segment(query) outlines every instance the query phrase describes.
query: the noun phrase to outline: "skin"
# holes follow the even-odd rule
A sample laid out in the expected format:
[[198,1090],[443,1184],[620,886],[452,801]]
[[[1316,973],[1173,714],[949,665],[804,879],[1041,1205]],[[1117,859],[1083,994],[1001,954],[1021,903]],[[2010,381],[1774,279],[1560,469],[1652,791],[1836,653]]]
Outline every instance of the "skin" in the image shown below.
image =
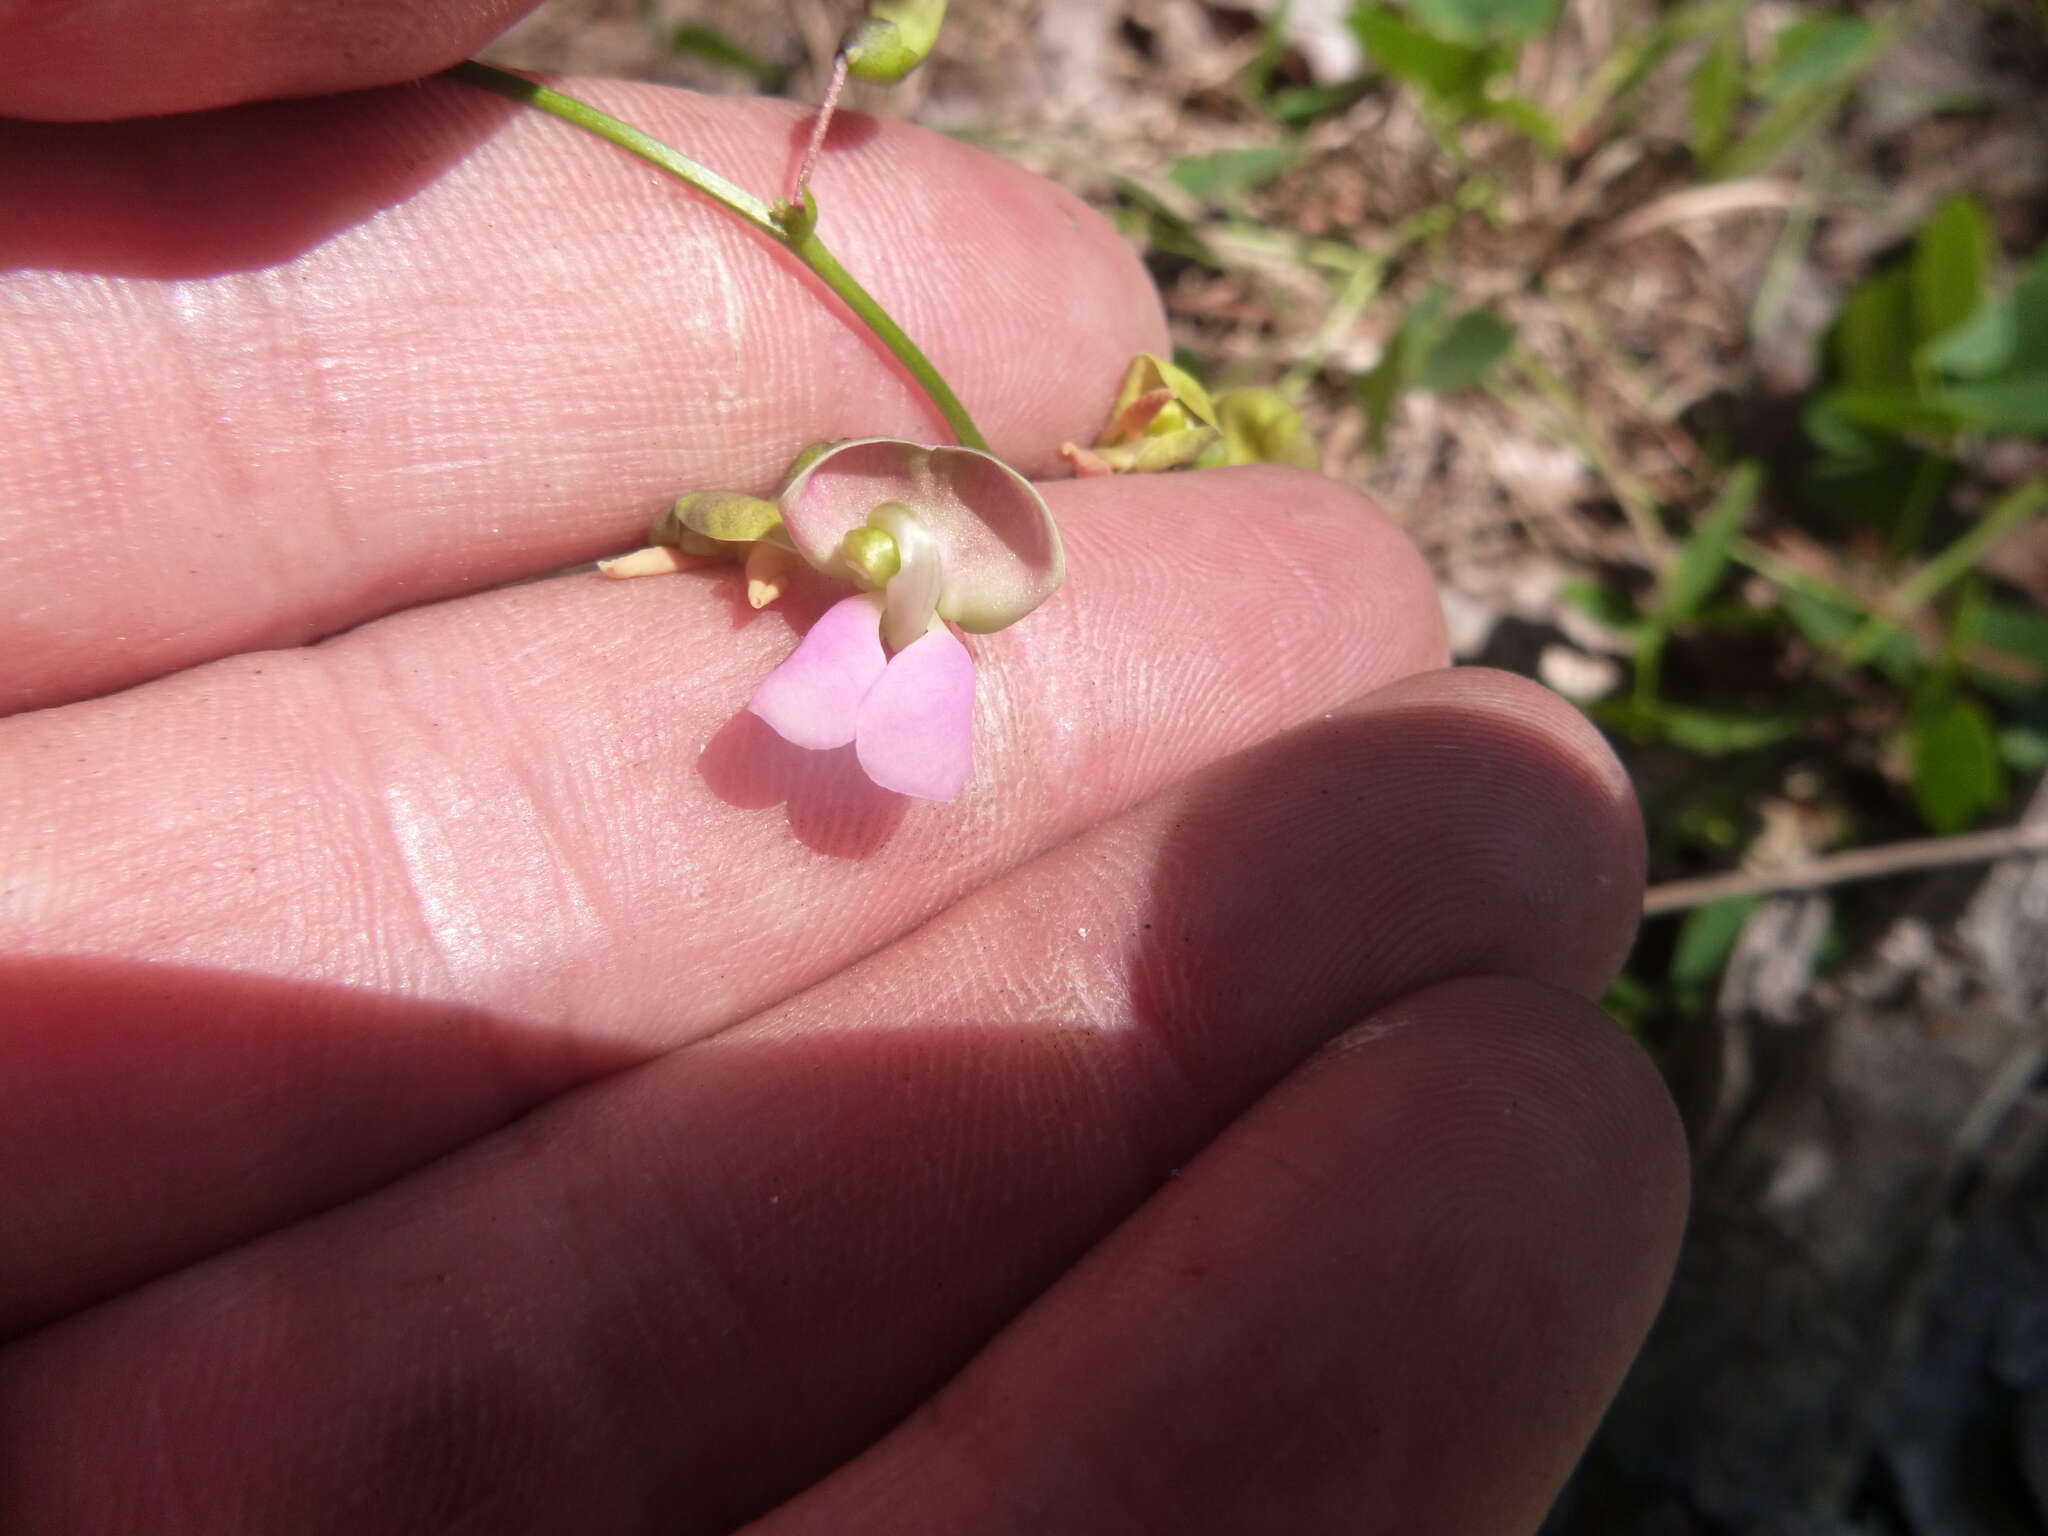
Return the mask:
[[[0,123],[0,177],[45,216],[0,233],[0,691],[0,1045],[0,1527],[12,1532],[177,1531],[1508,1531],[1533,1528],[1617,1385],[1664,1291],[1684,1215],[1685,1149],[1655,1073],[1593,1006],[1633,932],[1643,847],[1626,779],[1579,717],[1533,685],[1444,663],[1428,573],[1384,515],[1330,483],[1275,468],[1047,485],[1069,547],[1069,586],[1023,624],[977,641],[977,768],[960,802],[914,806],[866,786],[845,753],[802,754],[742,713],[747,694],[833,594],[810,586],[756,617],[727,573],[622,583],[550,571],[631,546],[662,499],[693,485],[762,491],[795,445],[854,432],[936,437],[921,398],[770,249],[631,160],[479,94],[440,83],[148,123]],[[850,124],[817,172],[827,237],[946,371],[1005,457],[1039,475],[1100,423],[1128,355],[1165,344],[1157,300],[1114,233],[1063,192],[934,135]],[[29,35],[69,87],[0,104],[53,119],[102,119],[422,73],[474,45],[503,14],[451,5],[345,73],[362,6],[250,5],[242,43],[167,31],[147,72],[110,55],[123,6],[89,36],[33,4],[0,13],[0,56]],[[585,82],[572,87],[759,189],[785,178],[805,126],[794,110]]]

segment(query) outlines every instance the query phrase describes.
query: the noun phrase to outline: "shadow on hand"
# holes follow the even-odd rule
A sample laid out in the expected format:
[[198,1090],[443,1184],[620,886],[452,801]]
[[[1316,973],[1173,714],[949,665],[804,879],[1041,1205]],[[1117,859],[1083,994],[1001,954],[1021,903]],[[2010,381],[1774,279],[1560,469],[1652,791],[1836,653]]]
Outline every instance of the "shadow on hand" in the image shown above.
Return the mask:
[[116,959],[26,958],[1,961],[0,1220],[10,1258],[0,1269],[0,1340],[274,1228],[353,1198],[504,1124],[564,1088],[642,1060],[646,1051],[463,1007],[324,984]]
[[41,269],[155,279],[196,279],[281,265],[411,196],[462,159],[520,107],[506,100],[451,82],[434,81],[329,97],[261,103],[187,115],[109,123],[48,123],[0,120],[0,181],[20,214],[0,224],[0,270]]
[[[1509,709],[1422,699],[1319,722],[1220,764],[1190,786],[1150,869],[1104,890],[1096,850],[1021,873],[954,920],[752,1021],[566,1095],[414,1181],[280,1237],[228,1283],[134,1308],[115,1331],[121,1368],[161,1375],[219,1341],[218,1298],[264,1297],[261,1343],[208,1361],[206,1416],[172,1443],[279,1443],[302,1461],[264,1478],[303,1509],[337,1512],[304,1530],[427,1529],[449,1508],[493,1529],[597,1528],[591,1499],[618,1489],[677,1533],[725,1530],[788,1497],[887,1432],[1269,1089],[1357,1021],[1436,979],[1491,973],[1573,982],[1613,952],[1637,893],[1597,877],[1630,853],[1612,782]],[[293,1156],[325,1170],[327,1204],[507,1121],[544,1092],[604,1070],[565,1039],[465,1012],[225,976],[89,966],[28,976],[79,1004],[42,1027],[40,1053],[85,1059],[0,1084],[0,1168],[20,1170],[89,1103],[130,1132],[98,1200],[122,1211]],[[131,1423],[109,1439],[108,1476],[167,1448]],[[287,1075],[320,1077],[318,1098],[289,1115],[261,1098]],[[207,1097],[247,1108],[245,1127],[202,1107]],[[425,1338],[437,1351],[431,1377],[407,1369]],[[26,1131],[8,1099],[24,1086],[37,1115]],[[297,1438],[265,1434],[286,1400]],[[166,1019],[162,995],[181,985],[192,994]],[[366,1123],[381,1148],[373,1170],[360,1149]],[[1475,1227],[1471,1265],[1495,1262]],[[1532,1188],[1568,1182],[1538,1165]],[[60,1446],[79,1425],[37,1431]],[[375,1490],[374,1521],[353,1497]]]

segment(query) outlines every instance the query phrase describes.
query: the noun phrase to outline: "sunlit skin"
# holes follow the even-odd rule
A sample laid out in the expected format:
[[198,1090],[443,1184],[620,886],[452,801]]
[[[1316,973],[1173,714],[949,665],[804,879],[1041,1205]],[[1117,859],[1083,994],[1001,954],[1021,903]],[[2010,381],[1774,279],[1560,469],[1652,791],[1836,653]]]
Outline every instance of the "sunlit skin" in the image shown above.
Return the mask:
[[[109,127],[83,121],[347,82],[335,33],[372,32],[360,80],[427,73],[482,43],[503,8],[261,3],[225,38],[135,3],[151,67],[124,62],[126,7],[108,0],[95,28],[37,34],[39,86],[0,105],[77,122],[0,125],[0,182],[34,204],[0,264],[0,945],[0,1529],[14,1533],[558,1531],[1507,1531],[1532,1529],[1615,1388],[1664,1290],[1684,1211],[1684,1148],[1655,1072],[1593,1008],[1633,932],[1643,847],[1626,780],[1581,718],[1532,684],[1449,670],[1428,571],[1388,517],[1341,487],[1277,467],[1046,482],[1069,571],[1058,597],[974,649],[975,773],[953,803],[912,802],[871,785],[847,752],[794,748],[745,710],[754,689],[844,588],[803,569],[760,611],[731,563],[644,582],[547,573],[632,547],[655,510],[692,486],[769,491],[796,446],[860,434],[936,441],[930,406],[774,248],[602,144],[450,82]],[[812,176],[834,248],[933,356],[1007,461],[1038,477],[1101,427],[1129,357],[1168,348],[1157,302],[1119,237],[1066,193],[937,135],[879,125],[833,136]],[[575,89],[758,188],[781,185],[805,140],[799,109],[579,81]]]

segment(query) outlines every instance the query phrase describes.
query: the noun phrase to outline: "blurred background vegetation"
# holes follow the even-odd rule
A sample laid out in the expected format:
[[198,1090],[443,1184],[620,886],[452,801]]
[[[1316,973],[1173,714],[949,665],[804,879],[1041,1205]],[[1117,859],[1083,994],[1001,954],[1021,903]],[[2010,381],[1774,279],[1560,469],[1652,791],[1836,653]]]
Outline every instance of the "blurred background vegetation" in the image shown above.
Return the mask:
[[[2048,1296],[2042,1005],[2048,982],[2048,885],[2007,858],[2008,897],[1984,894],[1986,865],[2044,840],[2048,808],[2021,814],[2048,759],[2048,5],[2039,0],[1740,3],[1710,0],[956,0],[937,54],[894,93],[856,86],[852,106],[912,118],[1035,166],[1100,206],[1144,253],[1168,302],[1179,361],[1214,387],[1277,386],[1307,418],[1326,472],[1366,490],[1407,526],[1435,565],[1459,657],[1532,674],[1588,711],[1630,765],[1652,833],[1651,920],[1608,1005],[1664,1059],[1702,1150],[1702,1217],[1670,1317],[1556,1525],[1560,1531],[2048,1531],[2048,1313],[2019,1307],[2020,1365],[1976,1335],[1970,1371],[1929,1385],[1946,1284],[1983,1315],[1986,1280],[1954,1269],[1991,1223],[2035,1257],[2003,1280]],[[487,55],[501,63],[816,99],[851,7],[818,0],[552,0]]]

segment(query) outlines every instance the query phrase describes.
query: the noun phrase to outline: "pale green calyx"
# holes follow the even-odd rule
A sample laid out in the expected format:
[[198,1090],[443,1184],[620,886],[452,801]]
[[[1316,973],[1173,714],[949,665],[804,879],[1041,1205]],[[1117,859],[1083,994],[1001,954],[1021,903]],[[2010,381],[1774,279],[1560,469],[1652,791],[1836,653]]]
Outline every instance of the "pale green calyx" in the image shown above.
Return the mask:
[[1278,463],[1313,469],[1319,465],[1319,452],[1301,414],[1278,390],[1268,387],[1246,387],[1226,391],[1214,401],[1223,440],[1210,446],[1196,462],[1198,467],[1260,463]]
[[657,542],[675,542],[663,536],[666,530],[684,530],[721,543],[748,543],[770,538],[786,544],[779,507],[775,502],[734,492],[702,491],[684,495],[656,523],[654,535]]
[[848,532],[841,544],[841,557],[860,585],[870,590],[881,589],[901,569],[901,558],[894,539],[886,530],[872,526],[865,526]]
[[897,83],[925,59],[935,44],[946,11],[946,0],[870,0],[863,19],[848,35],[841,49],[849,73],[858,78],[884,83]]

